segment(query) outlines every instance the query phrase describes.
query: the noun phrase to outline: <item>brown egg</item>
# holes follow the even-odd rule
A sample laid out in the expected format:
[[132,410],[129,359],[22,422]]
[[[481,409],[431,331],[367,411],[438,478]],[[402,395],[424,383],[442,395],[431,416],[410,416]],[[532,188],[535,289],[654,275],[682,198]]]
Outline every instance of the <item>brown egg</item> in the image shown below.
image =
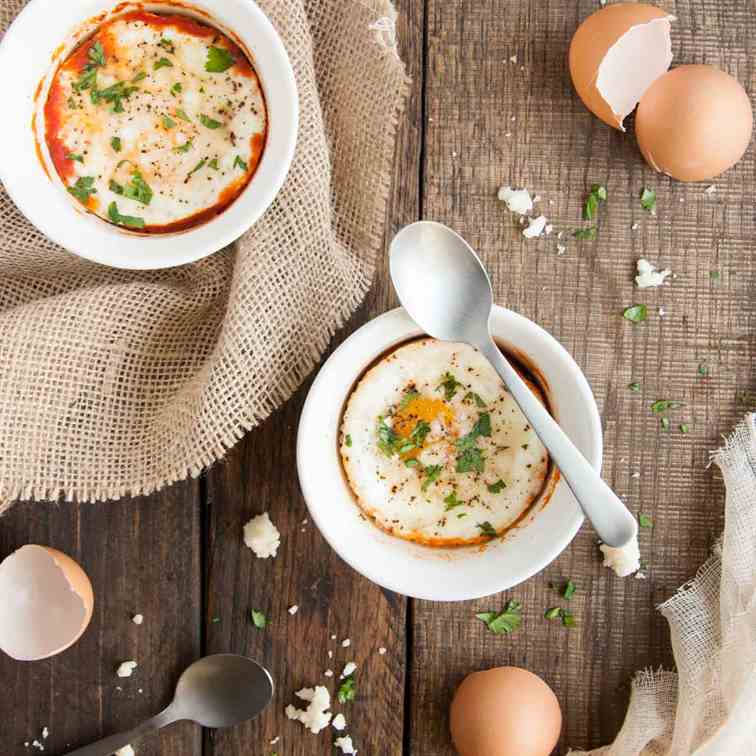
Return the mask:
[[670,29],[671,16],[663,10],[651,5],[639,3],[618,3],[607,6],[588,17],[575,32],[569,51],[569,63],[572,80],[577,93],[588,109],[610,126],[623,130],[623,120],[635,107],[644,92],[652,82],[669,69],[672,59]]
[[457,689],[450,710],[450,726],[453,742],[460,756],[549,756],[556,745],[561,731],[562,718],[559,702],[550,687],[539,677],[527,670],[515,667],[500,667],[468,675]]
[[752,107],[748,96],[738,81],[719,69],[705,65],[685,65],[672,70],[657,80],[642,97],[636,116],[636,132],[640,148],[647,162],[656,170],[682,181],[699,181],[712,179],[727,170],[740,160],[750,143],[753,127]]

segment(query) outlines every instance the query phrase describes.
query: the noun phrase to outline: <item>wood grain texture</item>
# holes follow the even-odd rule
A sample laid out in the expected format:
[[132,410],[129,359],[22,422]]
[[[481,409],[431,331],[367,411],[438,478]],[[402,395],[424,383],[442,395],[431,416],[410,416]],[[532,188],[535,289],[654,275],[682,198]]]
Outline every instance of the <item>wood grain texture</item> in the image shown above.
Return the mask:
[[[717,194],[705,196],[703,184],[684,185],[655,174],[644,165],[632,135],[612,131],[587,112],[572,91],[565,59],[569,42],[579,22],[598,7],[592,0],[457,0],[428,0],[424,216],[447,223],[468,237],[492,272],[498,301],[541,323],[567,347],[586,372],[602,409],[605,438],[604,475],[633,509],[653,517],[654,529],[641,531],[641,551],[649,566],[649,580],[619,580],[601,566],[594,533],[586,525],[567,551],[543,573],[505,595],[483,601],[450,605],[416,603],[412,679],[412,756],[452,754],[445,714],[455,686],[471,670],[502,664],[522,665],[542,675],[554,688],[563,706],[566,724],[560,747],[596,746],[612,740],[624,716],[630,678],[635,670],[672,663],[668,631],[655,606],[697,570],[721,530],[723,490],[706,457],[747,408],[737,401],[738,392],[755,387],[756,265],[754,261],[756,170],[753,148],[736,168],[716,182]],[[673,44],[677,62],[713,62],[735,75],[753,92],[756,20],[752,5],[710,0],[681,0],[662,4],[677,16]],[[566,255],[556,255],[556,238],[526,242],[513,216],[495,197],[501,184],[528,188],[543,198],[539,207],[565,235]],[[581,243],[566,237],[579,225],[584,195],[593,181],[607,184],[610,201],[601,209],[598,241]],[[509,637],[493,637],[473,616],[477,610],[500,607],[509,596],[524,602],[523,629]],[[571,605],[579,624],[570,631],[543,619],[543,610],[561,602],[550,585],[571,577],[580,588]],[[641,292],[633,287],[634,264],[642,256],[678,274],[665,288]],[[664,432],[649,407],[656,398],[682,399],[687,406],[673,415],[671,432]],[[636,327],[621,318],[623,309],[636,301],[649,304],[649,321]],[[658,216],[652,217],[641,208],[637,197],[645,185],[658,191]],[[626,390],[632,380],[642,383],[640,395]],[[696,375],[700,363],[709,365],[710,377]],[[677,429],[683,421],[691,426],[687,436]],[[712,269],[722,273],[718,282],[708,278]]]
[[[207,653],[229,651],[248,654],[269,667],[277,687],[274,702],[258,720],[229,731],[208,732],[204,752],[217,755],[278,753],[293,756],[332,754],[335,731],[329,728],[315,737],[283,715],[286,704],[301,704],[293,692],[307,686],[325,685],[334,696],[338,677],[347,661],[356,661],[357,700],[348,706],[333,703],[333,711],[345,713],[349,733],[359,751],[377,756],[399,756],[403,747],[406,656],[406,599],[369,583],[341,561],[311,523],[297,483],[295,448],[297,423],[312,376],[291,401],[253,432],[226,459],[207,474]],[[387,220],[389,233],[418,217],[423,4],[411,1],[399,3],[401,53],[414,82],[398,135],[393,190]],[[282,533],[282,545],[275,560],[258,560],[242,542],[242,526],[250,517],[267,511]],[[332,344],[332,349],[359,326],[392,305],[385,262],[381,259],[375,285],[366,302]],[[252,608],[264,612],[271,624],[264,630],[257,630],[249,619]],[[293,617],[287,610],[295,604],[300,608]],[[326,669],[334,670],[334,679],[323,676]],[[348,638],[352,644],[344,649],[340,643]],[[382,646],[388,650],[384,656],[377,652]]]
[[[34,753],[23,745],[41,737],[42,727],[49,727],[49,738],[43,741],[46,753],[59,754],[114,732],[129,729],[158,711],[169,702],[179,673],[200,654],[200,502],[197,482],[185,482],[152,496],[102,504],[43,503],[17,504],[0,522],[0,557],[4,557],[27,542],[52,546],[72,556],[85,569],[93,584],[95,604],[92,622],[80,641],[62,654],[42,662],[20,663],[0,654],[0,676],[4,690],[0,703],[0,752],[6,754]],[[141,742],[138,753],[143,756],[199,756],[201,749],[200,729],[183,722]],[[134,659],[139,666],[129,679],[118,678],[115,671],[122,661]],[[131,621],[136,612],[145,615],[141,627]]]

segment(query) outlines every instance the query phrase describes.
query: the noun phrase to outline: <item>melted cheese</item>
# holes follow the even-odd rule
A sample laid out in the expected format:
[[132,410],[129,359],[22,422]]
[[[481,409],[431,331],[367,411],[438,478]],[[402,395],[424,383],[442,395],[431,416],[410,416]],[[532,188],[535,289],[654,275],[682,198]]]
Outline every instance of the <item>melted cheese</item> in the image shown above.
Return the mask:
[[[484,542],[514,526],[529,510],[545,490],[551,467],[548,454],[490,364],[472,347],[423,338],[397,348],[367,372],[348,399],[342,422],[340,450],[344,469],[357,503],[381,528],[405,539],[435,546],[454,546]],[[543,399],[535,385],[530,387]]]
[[[54,78],[45,108],[47,144],[55,167],[67,187],[85,186],[85,191],[74,194],[91,211],[110,222],[155,232],[178,230],[200,223],[226,208],[249,183],[261,158],[267,130],[267,113],[262,89],[252,66],[240,48],[217,30],[184,16],[134,12],[103,25],[61,65]],[[123,216],[140,219],[134,222],[118,220]],[[116,203],[118,216],[112,215],[112,203]]]

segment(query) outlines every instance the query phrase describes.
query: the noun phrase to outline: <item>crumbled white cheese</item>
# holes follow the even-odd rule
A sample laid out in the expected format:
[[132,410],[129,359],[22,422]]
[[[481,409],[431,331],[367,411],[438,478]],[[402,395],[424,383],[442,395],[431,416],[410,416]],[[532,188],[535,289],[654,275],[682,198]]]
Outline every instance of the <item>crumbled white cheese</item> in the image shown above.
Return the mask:
[[280,740],[280,736],[276,736],[276,737],[269,741],[270,745],[274,745],[278,743]]
[[498,199],[506,203],[510,211],[519,215],[524,215],[533,210],[533,201],[527,189],[523,189],[515,190],[508,186],[504,186],[499,189],[498,195]]
[[144,619],[144,618],[142,614],[137,614],[132,617],[132,622],[137,625],[141,625],[143,623]]
[[115,752],[114,756],[135,756],[135,751],[131,745],[126,745],[120,749]]
[[347,639],[344,639],[341,644],[343,648],[347,648],[351,645],[351,641],[348,637]]
[[333,655],[334,655],[332,650],[328,650],[328,657],[329,659],[333,659]]
[[704,191],[705,194],[710,196],[717,192],[717,188],[715,185],[709,185]]
[[614,548],[604,544],[600,544],[600,549],[604,555],[604,560],[603,564],[614,571],[619,577],[625,577],[640,569],[640,552],[637,537],[621,548]]
[[352,662],[348,662],[345,666],[341,674],[340,679],[344,679],[348,677],[354,673],[357,668],[356,663]]
[[255,554],[259,558],[275,557],[280,544],[280,533],[270,519],[268,513],[264,513],[251,519],[244,527],[244,542]]
[[331,640],[335,640],[337,639],[337,635],[335,634],[333,634],[329,637],[331,637]]
[[334,746],[341,749],[344,754],[349,754],[353,755],[358,753],[354,747],[353,742],[350,736],[346,736],[338,738],[334,741]]
[[131,677],[134,671],[138,666],[136,661],[132,660],[128,660],[121,663],[116,671],[117,676],[123,678]]
[[287,610],[289,614],[293,616],[297,613],[299,609],[298,605],[293,605]]
[[640,477],[640,472],[636,472],[631,474],[631,478],[635,479],[639,479]]
[[660,318],[662,318],[666,315],[666,311],[663,307],[659,307],[658,310],[658,314]]
[[339,731],[343,731],[346,727],[346,722],[345,718],[343,714],[339,713],[334,718],[331,724],[333,728]]
[[43,740],[47,739],[49,736],[49,730],[47,726],[42,727],[42,736]]
[[325,676],[329,678],[331,678],[335,675],[334,674],[333,670],[329,668],[325,670],[324,675]]
[[638,222],[634,222],[631,227],[631,231],[636,231],[640,227],[640,223]]
[[562,244],[558,244],[557,247],[557,255],[560,256],[564,255],[566,252],[567,248],[566,246]]
[[535,218],[529,218],[528,227],[523,230],[523,236],[529,239],[539,237],[544,231],[547,224],[547,219],[543,214]]
[[40,751],[44,751],[45,749],[41,742],[39,740],[35,739],[34,739],[31,744],[33,748],[37,749]]
[[553,225],[548,223],[545,227],[544,231],[546,235],[551,235],[554,229]]
[[387,653],[387,649],[384,647],[380,647],[378,650],[379,655],[384,655]]
[[313,689],[306,688],[296,692],[295,695],[309,704],[306,710],[297,709],[292,705],[287,706],[285,710],[286,715],[289,719],[301,722],[312,734],[317,734],[331,723],[332,714],[328,710],[330,706],[330,693],[324,686],[317,686]]
[[518,58],[516,54],[511,56],[510,57],[509,59],[511,63],[517,63]]
[[636,285],[640,288],[644,288],[657,287],[662,285],[667,277],[672,275],[672,271],[668,269],[662,270],[657,270],[655,266],[645,259],[642,258],[637,261],[637,268],[638,274],[635,278]]

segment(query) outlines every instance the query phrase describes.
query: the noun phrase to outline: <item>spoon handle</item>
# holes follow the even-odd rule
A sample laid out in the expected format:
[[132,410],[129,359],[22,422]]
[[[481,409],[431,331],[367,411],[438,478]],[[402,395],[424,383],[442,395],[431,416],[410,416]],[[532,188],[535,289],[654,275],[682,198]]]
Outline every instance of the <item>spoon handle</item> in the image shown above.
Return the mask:
[[638,527],[635,519],[622,502],[584,457],[502,354],[490,337],[487,343],[479,345],[479,349],[495,368],[533,429],[548,451],[588,519],[603,542],[613,547],[622,547],[637,535]]
[[179,719],[171,713],[170,706],[166,710],[126,732],[115,734],[70,752],[65,756],[110,756],[119,749],[136,741],[149,733],[157,730]]

